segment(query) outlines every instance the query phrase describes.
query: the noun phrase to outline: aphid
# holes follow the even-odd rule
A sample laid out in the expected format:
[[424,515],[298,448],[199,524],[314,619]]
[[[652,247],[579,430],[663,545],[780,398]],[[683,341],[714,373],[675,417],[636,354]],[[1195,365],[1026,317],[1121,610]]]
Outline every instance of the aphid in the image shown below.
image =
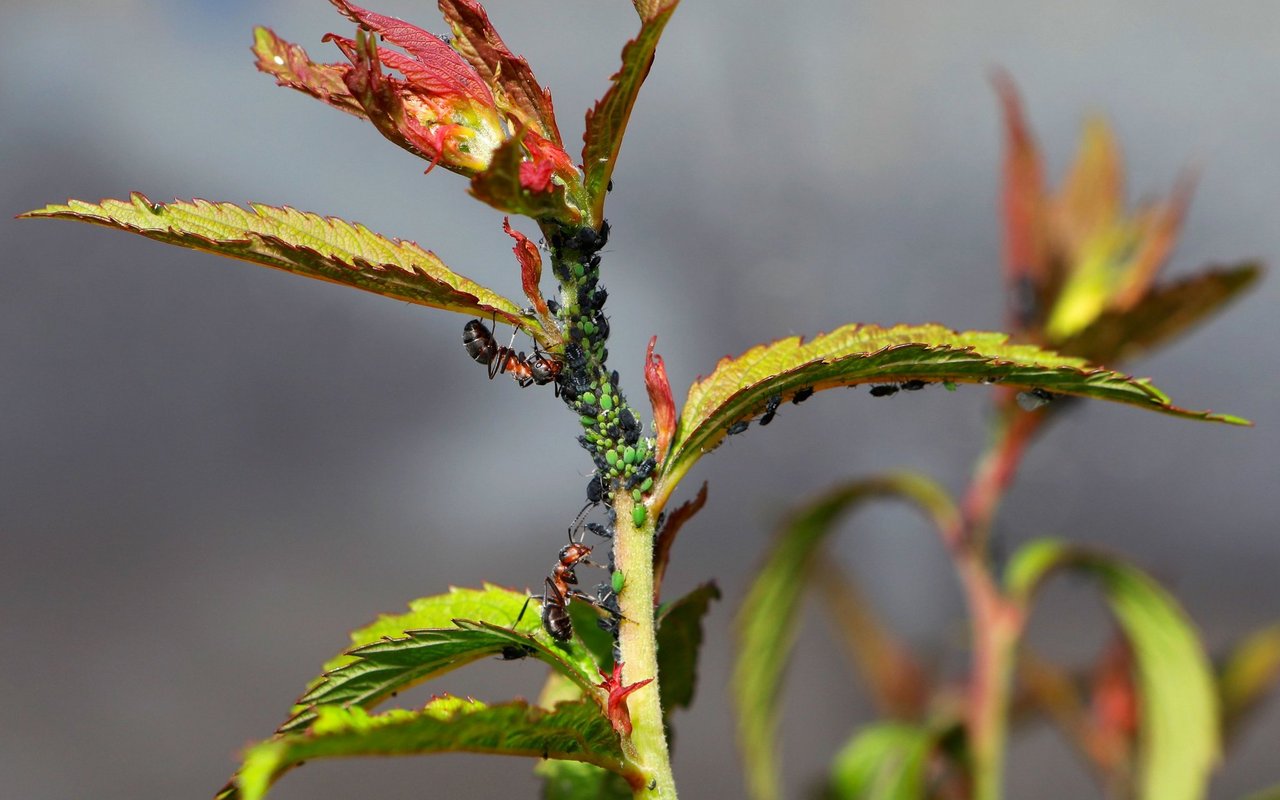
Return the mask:
[[747,430],[749,426],[750,422],[745,420],[732,424],[727,430],[727,435],[737,435]]
[[1041,388],[1036,387],[1027,391],[1019,392],[1016,397],[1017,403],[1023,410],[1028,412],[1036,410],[1042,407],[1055,399],[1055,395]]
[[590,479],[587,485],[586,494],[588,502],[592,504],[597,504],[603,499],[605,492],[605,487],[603,479],[598,474]]
[[878,385],[871,387],[870,392],[871,396],[876,397],[884,397],[896,394],[900,389],[894,385]]
[[923,389],[927,384],[925,380],[913,379],[900,384],[900,389],[907,391],[917,391]]
[[516,644],[512,644],[503,646],[498,659],[505,661],[516,660],[520,660],[536,653],[536,649],[528,645]]
[[765,406],[764,413],[759,422],[760,426],[768,425],[773,419],[781,402],[781,394],[774,394],[768,398]]
[[814,393],[815,389],[811,386],[799,389],[792,398],[791,402],[798,405],[811,397]]
[[612,539],[614,535],[614,531],[612,527],[608,527],[600,523],[590,522],[585,525],[586,529],[597,536],[604,539]]

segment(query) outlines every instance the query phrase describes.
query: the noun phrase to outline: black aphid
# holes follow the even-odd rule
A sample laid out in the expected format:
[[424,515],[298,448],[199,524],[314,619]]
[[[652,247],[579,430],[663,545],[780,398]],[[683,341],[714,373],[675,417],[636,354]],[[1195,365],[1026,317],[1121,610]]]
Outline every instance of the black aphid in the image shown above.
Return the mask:
[[815,391],[813,387],[805,387],[798,390],[790,401],[794,404],[798,404],[803,402],[811,397]]
[[895,395],[900,389],[894,385],[877,385],[870,388],[870,394],[874,397],[885,397]]
[[773,420],[782,399],[780,394],[774,394],[767,399],[764,413],[759,422],[761,426],[767,425]]
[[737,435],[747,430],[750,423],[744,420],[733,424],[727,430],[727,435]]

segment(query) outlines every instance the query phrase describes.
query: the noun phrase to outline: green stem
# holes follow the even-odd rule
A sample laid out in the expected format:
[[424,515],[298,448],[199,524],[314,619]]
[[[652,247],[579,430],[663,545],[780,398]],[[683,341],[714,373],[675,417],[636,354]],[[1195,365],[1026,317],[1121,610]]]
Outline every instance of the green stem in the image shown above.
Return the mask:
[[624,683],[632,683],[652,677],[653,681],[630,695],[627,702],[633,730],[630,735],[622,737],[622,747],[627,758],[647,775],[650,782],[635,789],[634,797],[649,800],[675,800],[677,796],[664,727],[660,700],[653,593],[653,570],[654,516],[649,514],[640,525],[634,523],[632,499],[620,491],[617,496],[614,547],[615,565],[625,576],[625,583],[618,597],[623,618],[618,641],[625,670]]

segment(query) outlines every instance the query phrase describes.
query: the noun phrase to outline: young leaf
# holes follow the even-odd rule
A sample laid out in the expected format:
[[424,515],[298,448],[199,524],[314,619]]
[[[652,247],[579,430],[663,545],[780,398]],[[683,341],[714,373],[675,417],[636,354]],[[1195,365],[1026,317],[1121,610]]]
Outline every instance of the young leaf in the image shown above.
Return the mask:
[[1150,290],[1130,309],[1105,311],[1083,329],[1056,345],[1062,353],[1082,357],[1094,363],[1116,363],[1132,359],[1174,337],[1212,315],[1253,286],[1261,274],[1261,264],[1248,262],[1228,267],[1211,269]]
[[840,750],[834,758],[830,780],[831,796],[847,800],[917,800],[926,797],[928,761],[936,741],[936,735],[929,729],[907,724],[883,722],[867,726]]
[[371,625],[352,633],[353,648],[326,663],[323,674],[312,682],[292,710],[292,716],[279,728],[279,733],[301,730],[314,721],[316,705],[373,707],[395,693],[479,659],[501,655],[527,653],[542,660],[590,693],[596,679],[597,663],[577,640],[562,644],[551,640],[541,629],[537,605],[531,604],[518,626],[512,627],[528,596],[487,584],[483,590],[453,588],[448,594],[415,600],[408,614],[382,616]]
[[454,33],[453,46],[471,65],[493,92],[499,108],[523,124],[533,127],[544,137],[559,146],[561,142],[550,94],[539,85],[527,61],[511,52],[491,24],[484,9],[473,0],[440,0],[439,6]]
[[1053,540],[1038,540],[1025,545],[1010,562],[1005,578],[1011,598],[1027,609],[1034,592],[1052,570],[1069,569],[1085,572],[1098,580],[1133,650],[1139,696],[1139,783],[1137,796],[1145,800],[1190,800],[1203,797],[1211,770],[1218,759],[1220,747],[1218,705],[1210,665],[1195,631],[1174,600],[1157,583],[1137,569],[1111,557]]
[[944,490],[924,477],[905,473],[891,473],[842,486],[794,513],[783,525],[748,592],[735,621],[738,646],[731,687],[738,718],[738,737],[747,771],[749,795],[759,799],[780,797],[776,734],[780,711],[781,681],[797,634],[800,603],[807,586],[807,576],[839,517],[862,503],[873,498],[898,497],[919,506],[943,532],[959,526],[959,515]]
[[1015,330],[1037,326],[1048,299],[1057,289],[1053,272],[1055,266],[1048,258],[1044,224],[1045,204],[1043,199],[1045,191],[1042,160],[1033,137],[1025,120],[1016,87],[1007,73],[998,70],[991,77],[1002,105],[1005,131],[1002,201],[1004,235],[1003,250],[1007,295],[1010,301],[1010,317]]
[[1218,674],[1217,684],[1222,712],[1223,739],[1230,742],[1238,732],[1246,719],[1275,689],[1280,677],[1280,625],[1274,625],[1255,632],[1234,646],[1223,662]]
[[350,64],[324,64],[311,61],[305,49],[298,45],[282,39],[266,27],[255,27],[254,32],[255,41],[252,50],[258,58],[256,66],[259,70],[276,78],[278,85],[304,92],[342,111],[363,118],[368,116],[361,104],[351,93],[344,79],[351,70]]
[[651,11],[641,10],[643,21],[639,34],[625,46],[622,52],[622,66],[611,79],[611,85],[605,94],[587,114],[582,164],[585,186],[591,198],[592,220],[603,219],[604,202],[626,127],[640,89],[651,67],[658,42],[665,27],[680,0],[667,0],[660,8]]
[[546,327],[550,328],[554,325],[548,305],[540,290],[540,281],[543,264],[539,248],[523,234],[511,227],[509,219],[504,217],[503,224],[504,231],[516,241],[513,251],[521,268],[523,290]]
[[1007,334],[988,332],[955,332],[938,325],[882,327],[851,324],[806,341],[796,336],[757,346],[739,356],[722,358],[710,376],[696,381],[689,391],[668,457],[661,466],[654,502],[658,508],[695,461],[722,441],[730,427],[760,414],[771,396],[794,397],[798,392],[869,383],[890,384],[911,381],[955,383],[991,383],[1119,402],[1187,418],[1248,425],[1240,418],[1203,411],[1190,411],[1173,406],[1166,395],[1147,381],[1088,365],[1083,359],[1059,354],[1030,345],[1009,344]]
[[702,621],[710,607],[711,601],[720,599],[720,592],[715,582],[708,582],[661,609],[657,622],[657,654],[661,684],[661,701],[664,718],[669,718],[674,708],[690,708],[694,696],[697,679],[697,663],[703,638]]
[[316,721],[305,733],[279,735],[248,749],[240,772],[219,799],[260,800],[275,780],[302,761],[328,757],[405,755],[447,752],[471,752],[580,761],[634,776],[637,771],[627,767],[615,733],[595,702],[562,703],[551,711],[519,701],[490,706],[474,700],[440,696],[419,711],[394,710],[373,717],[360,708],[321,707]]
[[702,509],[707,499],[707,485],[705,481],[693,499],[682,504],[667,514],[656,536],[654,551],[654,603],[659,602],[661,589],[676,537],[687,522]]
[[536,318],[523,314],[515,303],[451,271],[437,256],[412,242],[385,238],[360,225],[293,209],[251,204],[251,210],[232,204],[198,200],[165,204],[153,203],[140,193],[132,194],[129,202],[108,199],[96,204],[74,200],[25,213],[22,217],[46,217],[76,220],[135,233],[154,240],[221,255],[364,290],[413,303],[483,317],[494,316],[550,344]]
[[[494,150],[489,167],[473,176],[469,190],[473,196],[505,213],[524,215],[536,220],[558,220],[567,224],[577,224],[579,214],[566,202],[565,186],[551,182],[550,162],[544,161],[535,164],[524,159],[523,128],[517,135],[507,138]],[[541,174],[533,174],[540,166],[545,168]]]
[[656,436],[656,459],[659,464],[665,459],[675,432],[676,420],[674,402],[663,358],[654,352],[657,336],[651,337],[647,348],[644,374],[646,387],[653,411],[653,423]]

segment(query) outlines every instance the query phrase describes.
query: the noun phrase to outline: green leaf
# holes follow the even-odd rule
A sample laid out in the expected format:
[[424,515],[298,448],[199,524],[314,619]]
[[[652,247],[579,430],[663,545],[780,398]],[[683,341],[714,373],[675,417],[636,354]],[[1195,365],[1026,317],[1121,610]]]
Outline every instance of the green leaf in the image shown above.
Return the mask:
[[549,710],[518,701],[490,706],[475,700],[452,697],[434,698],[422,711],[393,710],[373,717],[360,708],[320,707],[317,719],[307,732],[281,735],[249,748],[238,776],[219,797],[260,800],[275,780],[299,763],[316,758],[403,755],[448,752],[469,752],[581,761],[621,772],[629,772],[612,726],[594,702],[563,703]]
[[564,643],[555,642],[542,630],[537,602],[530,603],[518,626],[513,624],[526,604],[527,595],[487,584],[482,590],[452,588],[448,594],[415,600],[408,614],[386,615],[351,635],[354,647],[324,664],[324,673],[312,682],[293,708],[291,718],[278,729],[283,733],[303,729],[314,721],[317,705],[373,707],[390,696],[433,677],[487,657],[528,654],[543,661],[578,684],[590,696],[598,679],[597,663],[577,639]]
[[658,628],[656,636],[663,718],[668,718],[675,708],[690,708],[694,696],[697,680],[697,663],[703,639],[702,621],[709,609],[712,601],[720,599],[721,593],[714,581],[703,584],[661,609],[657,620]]
[[525,314],[511,301],[451,271],[437,256],[411,242],[385,238],[360,225],[293,209],[252,204],[248,210],[233,204],[198,200],[165,204],[153,203],[140,193],[131,194],[130,201],[104,200],[97,204],[74,200],[28,212],[21,217],[51,217],[87,222],[139,234],[154,240],[229,257],[335,283],[351,286],[398,300],[483,317],[492,316],[524,329],[548,345],[538,319]]
[[1139,797],[1145,800],[1190,800],[1204,796],[1210,772],[1218,759],[1220,750],[1218,705],[1210,664],[1195,631],[1174,599],[1147,575],[1129,565],[1105,555],[1052,540],[1038,540],[1025,545],[1010,562],[1005,579],[1012,599],[1027,609],[1033,593],[1052,570],[1066,569],[1085,572],[1098,580],[1132,648],[1140,702],[1139,721]]
[[471,180],[470,191],[475,197],[505,213],[524,215],[539,221],[553,219],[568,224],[577,223],[566,200],[565,186],[555,184],[550,192],[532,192],[521,183],[520,168],[524,160],[525,151],[522,144],[523,132],[522,128],[520,133],[506,139],[494,150],[490,164],[484,171],[476,174]]
[[632,800],[633,792],[625,778],[618,773],[588,764],[565,760],[546,760],[535,766],[535,773],[544,778],[542,800]]
[[1131,359],[1173,338],[1215,313],[1254,285],[1261,274],[1261,264],[1244,263],[1197,274],[1151,290],[1131,309],[1105,311],[1082,330],[1058,344],[1060,352],[1085,358],[1092,362],[1112,364]]
[[902,723],[878,723],[866,727],[838,752],[834,759],[830,781],[831,795],[842,800],[919,800],[926,797],[926,772],[936,736],[929,729]]
[[657,45],[665,26],[678,5],[679,0],[668,0],[663,7],[644,18],[639,35],[625,45],[622,54],[622,66],[612,78],[610,87],[587,115],[584,136],[583,162],[584,182],[592,201],[592,219],[603,219],[604,202],[626,127],[640,89],[652,65]]
[[780,713],[780,693],[782,680],[799,627],[798,621],[801,599],[808,587],[806,578],[840,517],[860,504],[873,498],[896,497],[909,501],[924,510],[941,530],[955,529],[960,517],[944,490],[924,477],[905,473],[891,473],[842,486],[795,512],[782,526],[736,617],[738,651],[731,686],[738,717],[738,737],[746,766],[749,794],[756,798],[776,798],[780,796],[776,735]]
[[1230,741],[1238,732],[1243,722],[1275,689],[1280,676],[1280,625],[1273,625],[1253,633],[1235,645],[1224,660],[1218,673],[1217,688],[1222,711],[1222,724],[1224,739]]
[[1145,380],[1090,366],[1083,359],[1059,354],[1030,345],[1010,345],[1006,334],[995,332],[955,332],[937,325],[882,327],[851,324],[806,341],[796,336],[757,346],[734,358],[722,358],[710,376],[696,381],[689,391],[669,454],[660,467],[660,487],[654,491],[660,504],[697,459],[720,444],[731,426],[761,414],[771,396],[789,399],[802,389],[818,390],[869,383],[890,384],[911,381],[954,383],[990,383],[1118,402],[1187,418],[1248,425],[1240,418],[1172,406],[1167,396]]

